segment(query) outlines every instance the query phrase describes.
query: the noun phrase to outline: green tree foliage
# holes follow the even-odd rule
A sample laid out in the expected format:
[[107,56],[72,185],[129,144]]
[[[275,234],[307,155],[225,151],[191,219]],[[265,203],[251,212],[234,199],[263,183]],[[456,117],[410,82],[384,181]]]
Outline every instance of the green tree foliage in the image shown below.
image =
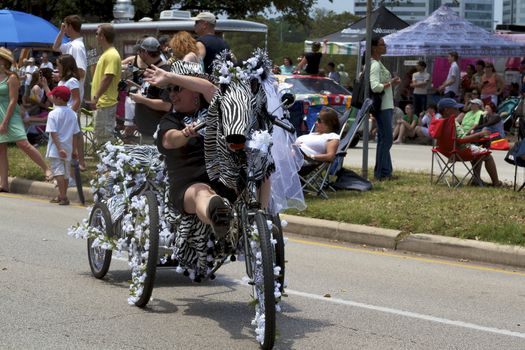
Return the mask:
[[[132,0],[135,7],[135,19],[146,17],[157,18],[162,10],[168,9],[174,4],[178,4],[181,10],[190,10],[194,13],[205,10],[218,14],[226,14],[231,18],[246,19],[266,24],[268,28],[268,37],[257,33],[249,34],[239,34],[229,33],[225,36],[239,59],[247,58],[254,48],[267,46],[271,59],[278,65],[282,64],[283,57],[288,56],[294,61],[304,53],[304,40],[309,39],[316,39],[341,30],[347,27],[358,18],[349,12],[337,13],[323,9],[310,10],[318,0],[298,0],[294,1],[284,0],[170,0]],[[2,7],[31,13],[51,21],[58,27],[64,17],[71,14],[80,14],[85,22],[110,22],[113,18],[112,12],[114,1],[100,0],[24,0],[2,0]],[[323,67],[330,61],[337,63],[344,63],[348,72],[352,76],[355,69],[355,57],[338,55],[334,56],[326,55],[321,63]],[[280,17],[269,18],[266,16],[256,15],[264,12],[269,13],[280,14]]]
[[[292,1],[286,0],[212,0],[133,0],[136,13],[135,18],[149,17],[157,19],[161,11],[168,9],[173,5],[178,5],[181,10],[189,10],[195,13],[202,11],[208,11],[218,14],[227,15],[231,18],[241,19],[247,16],[253,16],[263,12],[270,12],[279,13],[287,17],[292,21],[303,24],[307,21],[310,10],[316,4],[318,0],[296,0]],[[1,0],[1,7],[31,13],[51,21],[55,24],[59,24],[62,18],[70,14],[79,14],[88,22],[104,22],[109,21],[113,18],[112,11],[114,1],[102,0],[12,0]]]

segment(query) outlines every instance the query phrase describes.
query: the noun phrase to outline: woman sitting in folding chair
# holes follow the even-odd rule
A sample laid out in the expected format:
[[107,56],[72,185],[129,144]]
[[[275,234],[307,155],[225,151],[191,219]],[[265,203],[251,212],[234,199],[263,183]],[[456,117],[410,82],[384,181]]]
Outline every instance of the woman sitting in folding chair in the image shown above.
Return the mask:
[[[480,180],[481,165],[480,161],[481,157],[487,171],[492,181],[492,185],[496,187],[501,186],[501,182],[499,180],[496,165],[494,159],[490,153],[470,143],[475,142],[479,142],[481,137],[477,134],[471,135],[466,135],[461,126],[456,124],[456,141],[459,147],[457,152],[458,160],[464,161],[469,160],[473,167],[474,177]],[[463,108],[463,105],[459,104],[454,100],[449,98],[444,98],[438,102],[438,110],[444,119],[453,118],[459,113],[459,108]],[[439,137],[438,139],[438,148],[439,146]],[[472,182],[475,184],[476,180]]]
[[336,111],[332,109],[322,108],[316,121],[315,131],[309,134],[303,135],[296,139],[296,143],[300,148],[305,157],[305,163],[299,173],[302,174],[307,174],[319,164],[319,162],[327,162],[331,161],[335,158],[339,144],[340,135],[338,133],[340,128],[339,119]]

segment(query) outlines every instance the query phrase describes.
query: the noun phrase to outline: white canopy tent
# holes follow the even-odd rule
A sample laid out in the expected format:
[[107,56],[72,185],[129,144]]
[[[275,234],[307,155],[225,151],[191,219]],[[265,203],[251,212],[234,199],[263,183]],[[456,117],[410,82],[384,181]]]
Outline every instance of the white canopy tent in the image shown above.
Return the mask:
[[427,18],[395,33],[385,36],[384,40],[388,47],[386,56],[442,56],[451,51],[456,51],[461,57],[482,57],[521,56],[525,55],[525,47],[521,44],[493,34],[457,16],[455,12],[444,4]]

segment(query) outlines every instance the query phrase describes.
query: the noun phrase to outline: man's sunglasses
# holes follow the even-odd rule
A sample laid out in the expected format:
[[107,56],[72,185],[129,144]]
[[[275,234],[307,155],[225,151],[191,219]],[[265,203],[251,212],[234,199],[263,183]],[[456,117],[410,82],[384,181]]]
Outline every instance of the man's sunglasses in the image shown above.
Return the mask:
[[176,92],[177,93],[181,92],[182,89],[184,89],[180,86],[172,85],[166,88],[166,90],[170,93]]

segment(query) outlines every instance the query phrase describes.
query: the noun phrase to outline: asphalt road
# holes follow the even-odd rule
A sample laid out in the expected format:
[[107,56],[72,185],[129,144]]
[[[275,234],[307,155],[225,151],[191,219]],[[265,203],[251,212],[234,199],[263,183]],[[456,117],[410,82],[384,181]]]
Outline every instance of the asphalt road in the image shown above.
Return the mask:
[[[391,154],[394,171],[418,171],[426,173],[430,175],[431,165],[431,146],[410,144],[396,144],[392,146]],[[514,166],[504,161],[507,151],[491,151],[495,160],[500,180],[512,185],[514,178]],[[348,154],[345,160],[345,165],[354,168],[362,169],[363,152],[362,142],[360,142],[357,147],[348,150]],[[369,144],[369,154],[368,167],[373,168],[375,161],[375,154],[377,145],[374,141]],[[481,173],[482,179],[490,183],[490,178],[484,168]],[[466,174],[465,168],[459,164],[456,167],[459,174]],[[523,171],[520,167],[518,171],[518,182],[523,180]],[[437,174],[437,165],[435,165],[434,173]],[[373,178],[373,172],[368,177]]]
[[[153,297],[149,307],[143,310],[126,304],[129,272],[126,261],[114,259],[107,278],[101,281],[91,277],[86,255],[86,242],[65,236],[67,227],[88,215],[85,208],[56,206],[41,200],[3,193],[0,197],[0,326],[0,349],[258,349],[250,322],[253,315],[249,304],[249,289],[238,281],[244,276],[242,263],[233,263],[220,269],[217,280],[196,284],[170,270],[159,270]],[[282,304],[284,312],[278,316],[278,335],[275,349],[525,349],[525,270],[475,264],[348,245],[335,242],[314,241],[288,234],[287,255],[288,296]]]

